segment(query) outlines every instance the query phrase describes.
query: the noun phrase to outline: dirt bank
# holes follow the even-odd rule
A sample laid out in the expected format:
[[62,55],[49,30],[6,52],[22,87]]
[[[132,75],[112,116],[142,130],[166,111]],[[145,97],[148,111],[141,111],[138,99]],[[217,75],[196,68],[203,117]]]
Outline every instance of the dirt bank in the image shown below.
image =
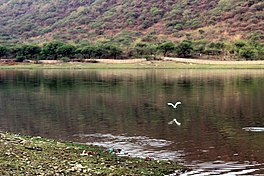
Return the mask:
[[185,63],[200,64],[218,65],[260,65],[258,64],[262,65],[264,64],[264,60],[260,60],[246,61],[225,61],[209,60],[199,59],[195,59],[187,58],[189,59],[183,58],[174,58],[166,57],[165,56],[164,61],[172,61],[181,63]]

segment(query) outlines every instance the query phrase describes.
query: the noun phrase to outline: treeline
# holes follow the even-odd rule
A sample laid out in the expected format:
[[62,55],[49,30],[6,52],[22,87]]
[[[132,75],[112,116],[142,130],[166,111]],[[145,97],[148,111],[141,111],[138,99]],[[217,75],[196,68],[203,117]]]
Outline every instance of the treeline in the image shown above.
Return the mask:
[[170,41],[165,41],[160,43],[140,42],[132,44],[128,47],[122,47],[117,44],[110,43],[97,43],[93,44],[89,43],[74,44],[64,43],[56,41],[51,42],[40,45],[27,44],[11,45],[0,45],[0,59],[15,59],[20,62],[27,60],[63,60],[68,61],[77,59],[80,60],[84,59],[103,58],[119,59],[136,58],[157,59],[161,56],[182,57],[204,57],[218,59],[245,59],[249,60],[258,59],[264,59],[264,47],[262,43],[245,41],[241,40],[233,42],[209,42],[205,40],[184,40],[176,44]]
[[108,58],[112,58],[116,59],[121,56],[122,50],[118,47],[114,45],[106,44],[99,44],[89,45],[91,44],[79,45],[71,44],[54,41],[55,42],[46,43],[42,46],[30,44],[14,45],[0,45],[0,58],[5,59],[16,59],[17,61],[30,60],[54,60],[63,59],[67,60],[76,59],[82,59],[99,58],[103,57]]

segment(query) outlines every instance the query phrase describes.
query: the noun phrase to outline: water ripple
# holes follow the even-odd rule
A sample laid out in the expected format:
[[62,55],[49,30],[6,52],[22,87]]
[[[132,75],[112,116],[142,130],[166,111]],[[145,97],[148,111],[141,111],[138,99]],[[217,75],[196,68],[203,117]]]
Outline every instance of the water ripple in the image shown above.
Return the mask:
[[181,160],[183,151],[179,150],[180,151],[169,151],[162,148],[170,145],[174,143],[172,142],[167,140],[161,139],[155,139],[144,136],[131,136],[117,135],[96,133],[94,134],[76,134],[73,136],[83,138],[87,138],[87,142],[85,142],[86,144],[100,146],[106,148],[110,148],[121,149],[122,152],[117,154],[123,156],[139,157],[141,158],[150,157],[154,159],[165,160],[175,160],[179,161]]
[[244,130],[250,132],[264,132],[264,127],[244,127],[246,128],[241,128]]
[[180,175],[183,176],[202,176],[213,175],[230,176],[234,176],[247,174],[251,175],[255,172],[259,170],[259,169],[255,168],[261,164],[256,164],[252,165],[244,163],[229,162],[219,161],[215,161],[213,162],[197,163],[193,163],[193,165],[188,167],[192,167],[194,169],[191,171]]

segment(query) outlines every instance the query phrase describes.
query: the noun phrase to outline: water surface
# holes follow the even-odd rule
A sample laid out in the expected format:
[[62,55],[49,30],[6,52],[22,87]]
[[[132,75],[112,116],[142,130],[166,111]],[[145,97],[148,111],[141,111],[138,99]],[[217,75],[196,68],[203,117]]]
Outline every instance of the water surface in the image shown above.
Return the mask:
[[[192,166],[196,170],[186,175],[208,175],[264,174],[263,168],[264,158],[264,132],[260,130],[264,128],[264,110],[263,106],[264,94],[264,71],[260,70],[138,70],[48,70],[0,70],[0,130],[66,140],[122,149],[121,155],[127,155],[141,157],[149,156],[154,158],[174,160]],[[167,102],[182,101],[176,110],[167,105]],[[167,124],[174,118],[181,122],[181,126]]]

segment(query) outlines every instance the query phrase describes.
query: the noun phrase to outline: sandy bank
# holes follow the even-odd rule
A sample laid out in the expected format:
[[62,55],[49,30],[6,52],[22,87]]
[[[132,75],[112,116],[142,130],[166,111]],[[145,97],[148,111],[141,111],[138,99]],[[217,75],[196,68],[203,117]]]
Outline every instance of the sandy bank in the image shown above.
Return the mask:
[[195,59],[187,58],[189,59],[183,58],[174,58],[166,57],[165,56],[164,61],[173,61],[183,63],[201,64],[218,65],[260,65],[258,64],[262,65],[264,64],[264,60],[260,60],[246,61],[225,61],[209,60]]

